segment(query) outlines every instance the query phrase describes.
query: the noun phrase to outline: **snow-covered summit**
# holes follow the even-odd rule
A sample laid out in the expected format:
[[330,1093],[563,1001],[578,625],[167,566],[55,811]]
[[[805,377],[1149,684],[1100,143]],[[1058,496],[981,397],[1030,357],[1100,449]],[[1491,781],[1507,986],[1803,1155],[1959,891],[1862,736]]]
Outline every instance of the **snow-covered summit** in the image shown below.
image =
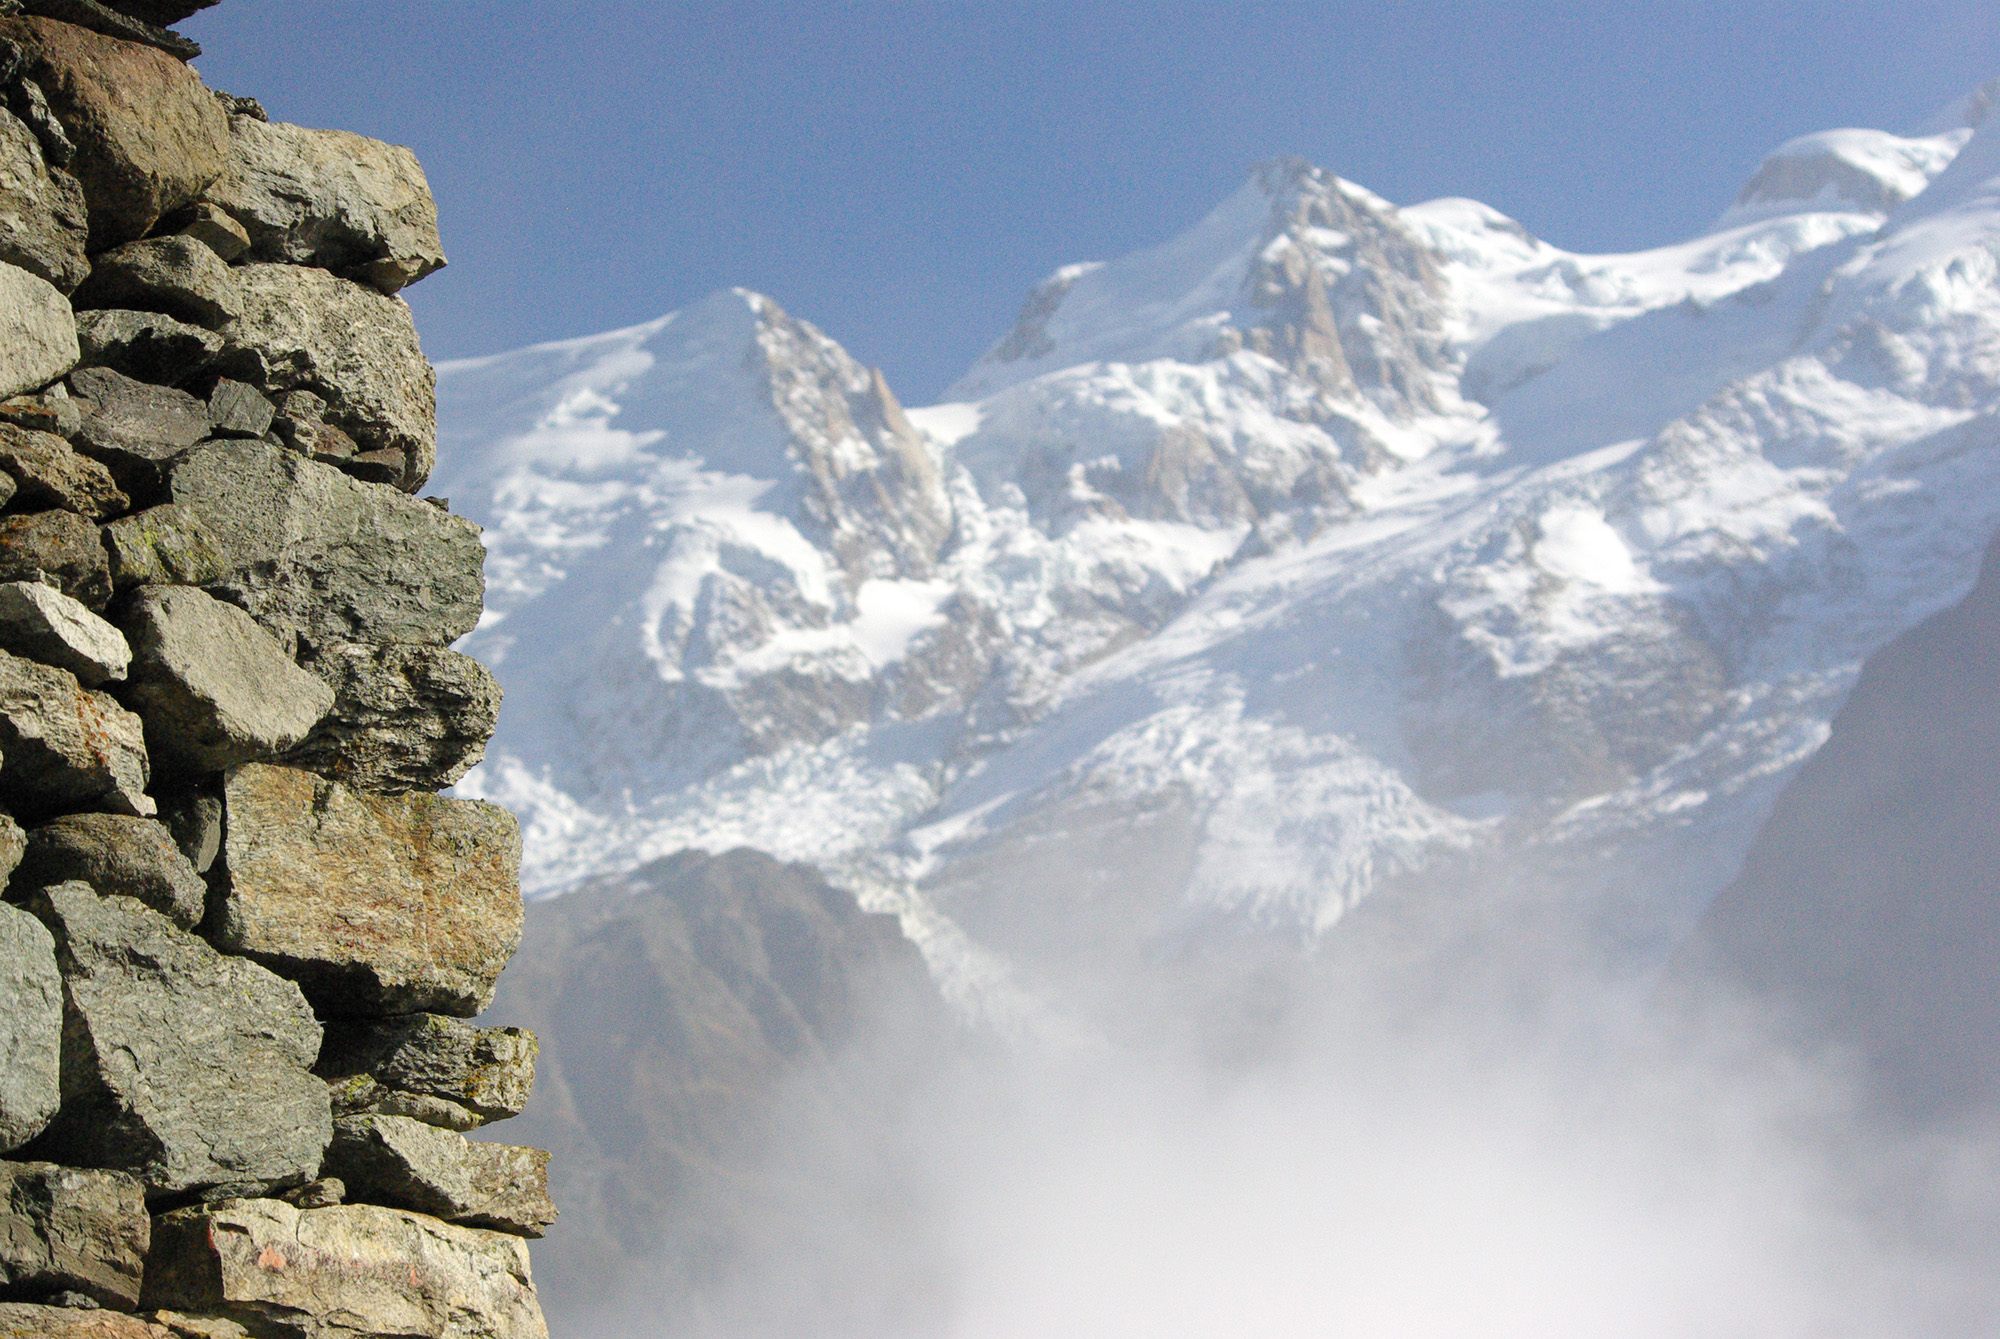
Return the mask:
[[1639,959],[1658,953],[1733,871],[1778,785],[1818,745],[1862,658],[1968,588],[2000,508],[2000,143],[1991,123],[1912,139],[1849,130],[1797,140],[1774,153],[1723,227],[1677,246],[1613,257],[1566,254],[1475,201],[1399,207],[1302,162],[1271,163],[1187,234],[1128,259],[1058,269],[943,405],[904,411],[881,378],[765,297],[731,292],[630,330],[440,368],[441,490],[488,528],[492,615],[473,637],[509,692],[490,761],[465,784],[526,814],[530,886],[545,892],[685,846],[749,846],[818,864],[877,908],[897,909],[960,999],[998,1008],[1081,987],[1092,957],[1221,920],[1324,935],[1365,897],[1418,906],[1477,890],[1590,920]]

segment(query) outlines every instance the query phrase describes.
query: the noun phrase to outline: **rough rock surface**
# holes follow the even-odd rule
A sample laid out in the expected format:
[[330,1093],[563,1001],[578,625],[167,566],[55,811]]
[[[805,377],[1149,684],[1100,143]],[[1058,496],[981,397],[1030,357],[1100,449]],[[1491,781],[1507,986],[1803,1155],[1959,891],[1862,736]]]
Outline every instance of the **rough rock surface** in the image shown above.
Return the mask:
[[7,423],[0,423],[0,468],[15,480],[18,505],[28,509],[54,508],[71,511],[93,519],[104,520],[129,509],[130,499],[119,489],[106,466],[77,452],[61,437],[49,432],[32,431]]
[[203,201],[192,207],[179,230],[182,235],[192,237],[206,244],[225,262],[234,262],[248,251],[251,241],[246,230],[227,212],[211,202]]
[[329,420],[353,437],[364,451],[401,453],[406,461],[393,481],[406,492],[419,488],[434,464],[436,433],[435,376],[421,349],[407,304],[319,269],[287,265],[253,264],[237,268],[244,299],[243,316],[222,331],[230,345],[225,355],[240,377],[276,392],[305,388],[324,399]]
[[0,1339],[177,1339],[172,1331],[136,1317],[115,1311],[80,1309],[19,1303],[0,1303]]
[[242,299],[233,272],[209,246],[193,237],[175,235],[134,241],[93,258],[91,274],[76,290],[72,301],[80,308],[114,308],[156,311],[196,325],[215,328],[226,324],[241,315]]
[[12,906],[0,905],[0,997],[7,1005],[0,1013],[0,1152],[11,1152],[39,1134],[57,1110],[62,1022],[62,987],[50,934],[33,916]]
[[275,415],[275,407],[263,393],[253,386],[226,378],[220,378],[212,389],[208,400],[209,418],[215,432],[218,436],[261,438],[269,430]]
[[114,5],[98,0],[19,0],[22,10],[86,28],[104,35],[157,48],[183,60],[190,60],[202,54],[199,44],[159,26],[137,18]]
[[41,582],[0,582],[0,649],[71,672],[86,689],[125,678],[132,652],[120,630],[76,601]]
[[17,266],[67,292],[75,288],[90,271],[85,252],[87,221],[81,187],[71,175],[48,165],[32,130],[6,109],[0,107],[0,262]]
[[385,1095],[399,1093],[441,1099],[475,1117],[473,1124],[519,1116],[532,1089],[538,1045],[533,1034],[518,1028],[479,1029],[460,1019],[430,1013],[376,1020],[335,1020],[329,1024],[315,1072],[332,1081],[366,1075]]
[[252,962],[226,955],[130,899],[101,897],[85,884],[72,882],[41,891],[30,906],[53,931],[66,987],[61,1110],[34,1150],[68,1164],[125,1169],[139,1175],[152,1195],[243,1183],[277,1186],[301,1184],[315,1176],[332,1127],[326,1085],[309,1073],[322,1033],[297,988]]
[[140,720],[103,691],[85,689],[71,673],[0,651],[0,801],[17,814],[40,813],[94,803],[120,813],[150,815],[156,806],[145,793],[149,768]]
[[193,202],[227,164],[229,126],[220,106],[189,67],[167,53],[38,16],[0,20],[0,39],[15,42],[27,56],[26,73],[37,83],[76,150],[68,169],[79,179],[89,210],[89,250],[98,252],[145,235],[165,213]]
[[69,378],[71,389],[85,414],[75,442],[79,449],[105,464],[123,489],[150,498],[163,488],[167,467],[190,448],[210,435],[211,425],[205,403],[184,391],[142,382],[105,367],[82,369]]
[[65,510],[51,510],[0,518],[0,581],[47,580],[90,610],[101,610],[109,600],[112,588],[109,558],[98,527],[83,517]]
[[48,1163],[0,1163],[0,1286],[13,1296],[44,1298],[63,1291],[81,1295],[103,1306],[127,1311],[137,1305],[151,1226],[139,1180],[122,1172],[68,1168]]
[[222,803],[218,778],[202,778],[155,787],[160,819],[168,828],[178,848],[199,874],[207,874],[220,852],[222,825]]
[[0,810],[0,891],[4,891],[7,882],[25,854],[26,840],[25,832],[11,816]]
[[210,364],[222,350],[223,340],[215,332],[181,322],[160,313],[113,309],[78,312],[76,322],[82,367],[106,367],[132,378],[166,386],[177,386]]
[[80,357],[74,316],[64,295],[46,280],[12,264],[0,263],[0,398],[47,385],[76,365]]
[[497,722],[501,691],[489,672],[477,660],[438,646],[336,644],[301,654],[300,664],[331,686],[336,696],[332,710],[303,744],[288,755],[286,761],[352,785],[390,793],[448,788],[480,761]]
[[219,946],[252,956],[300,982],[325,1017],[363,1017],[426,1011],[471,1016],[489,1003],[497,976],[518,944],[523,913],[518,884],[519,835],[512,815],[494,805],[421,794],[390,797],[366,794],[299,770],[255,764],[232,771],[225,785],[224,849],[213,902],[212,935]]
[[438,1336],[453,1339],[546,1339],[547,1330],[534,1294],[525,1242],[507,1234],[451,1225],[406,1211],[355,1204],[303,1211],[277,1200],[249,1200],[170,1212],[156,1223],[144,1304],[236,1319],[260,1334]]
[[110,0],[111,7],[159,27],[168,27],[217,4],[220,0]]
[[273,757],[303,740],[334,702],[334,691],[318,678],[295,665],[276,638],[245,612],[192,587],[150,587],[141,589],[121,611],[121,621],[133,648],[132,682],[125,698],[143,717],[150,750],[160,764],[195,773],[219,771],[245,762]]
[[423,172],[410,150],[337,130],[319,130],[239,116],[231,117],[232,163],[208,194],[249,233],[251,257],[261,261],[316,266],[389,295],[443,266],[445,260],[438,232],[436,207]]
[[23,860],[13,879],[16,888],[45,887],[74,880],[86,883],[101,895],[129,897],[166,916],[182,929],[191,929],[200,922],[205,908],[206,884],[180,850],[167,826],[153,819],[88,812],[56,818],[28,832]]
[[198,446],[171,470],[169,503],[112,523],[105,532],[118,585],[178,583],[204,586],[238,604],[281,637],[302,636],[318,646],[344,642],[449,643],[476,625],[482,605],[484,552],[477,528],[426,503],[363,484],[284,449],[257,442],[229,441]]
[[360,1115],[337,1118],[324,1167],[343,1182],[350,1202],[377,1203],[426,1213],[443,1219],[538,1238],[557,1217],[547,1193],[547,1154],[538,1150],[468,1141],[463,1135],[412,1119],[393,1115]]

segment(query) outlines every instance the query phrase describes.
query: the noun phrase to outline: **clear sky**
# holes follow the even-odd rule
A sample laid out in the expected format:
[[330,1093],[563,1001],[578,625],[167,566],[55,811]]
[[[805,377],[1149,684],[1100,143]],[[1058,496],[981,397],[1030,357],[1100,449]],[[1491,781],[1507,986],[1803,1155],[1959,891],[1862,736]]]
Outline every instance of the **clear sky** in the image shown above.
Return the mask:
[[1404,204],[1448,194],[1476,196],[1570,250],[1628,250],[1705,228],[1769,148],[1796,134],[1848,124],[1900,130],[2000,69],[2000,5],[1993,0],[1729,4],[1267,3],[674,3],[661,0],[226,0],[182,26],[209,49],[197,64],[212,86],[260,97],[276,119],[350,129],[415,147],[439,199],[451,267],[407,292],[433,358],[468,356],[636,323],[733,284],[765,291],[884,371],[908,403],[926,403],[1009,327],[1030,284],[1062,263],[1115,256],[1166,238],[1204,214],[1266,157],[1298,153]]

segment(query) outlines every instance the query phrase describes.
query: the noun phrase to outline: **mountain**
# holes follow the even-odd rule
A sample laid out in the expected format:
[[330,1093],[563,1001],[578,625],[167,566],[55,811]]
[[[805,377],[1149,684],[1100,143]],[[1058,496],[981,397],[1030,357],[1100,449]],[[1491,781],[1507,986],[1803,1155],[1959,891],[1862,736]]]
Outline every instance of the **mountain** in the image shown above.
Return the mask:
[[1882,1105],[1905,1118],[1948,1121],[1986,1111],[2000,1093],[2000,1001],[1992,987],[2000,958],[2000,829],[1993,820],[2000,789],[2000,543],[1988,549],[1978,582],[1964,600],[1913,628],[1868,659],[1824,746],[1798,770],[1748,853],[1741,874],[1707,910],[1684,957],[1689,971],[1716,971],[1792,1009],[1795,1023],[1816,1040],[1847,1044],[1862,1053]]
[[751,848],[814,866],[872,911],[897,913],[955,1006],[1010,1028],[1117,1018],[1112,963],[1143,963],[1219,929],[1318,944],[1361,904],[1424,909],[1472,901],[1584,931],[1636,973],[1656,966],[1738,868],[1782,785],[1822,744],[1866,657],[1966,594],[2000,513],[2000,135],[1975,95],[1915,139],[1848,129],[1783,145],[1704,236],[1629,256],[1567,254],[1471,200],[1400,207],[1306,162],[1271,162],[1197,225],[1153,250],[1055,271],[942,405],[906,410],[878,374],[765,296],[729,291],[639,327],[440,367],[440,492],[487,528],[489,613],[467,642],[507,688],[499,736],[462,790],[523,814],[529,886],[549,894],[686,849]]

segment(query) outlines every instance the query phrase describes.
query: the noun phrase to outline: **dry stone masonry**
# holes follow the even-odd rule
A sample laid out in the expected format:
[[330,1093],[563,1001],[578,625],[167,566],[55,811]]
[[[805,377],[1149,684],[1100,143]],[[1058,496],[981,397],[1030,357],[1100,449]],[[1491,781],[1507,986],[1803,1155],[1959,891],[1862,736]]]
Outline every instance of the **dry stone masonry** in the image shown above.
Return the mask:
[[522,936],[518,828],[504,809],[438,795],[478,761],[496,721],[500,690],[480,664],[449,649],[481,616],[483,548],[476,528],[420,492],[435,456],[434,380],[399,290],[444,265],[433,197],[411,152],[354,135],[273,123],[255,102],[210,91],[186,62],[199,48],[168,27],[216,0],[0,0],[0,976],[0,1337],[143,1339],[546,1339],[525,1245],[553,1222],[545,1152],[486,1140],[481,1127],[521,1113],[534,1079],[534,1035],[473,1024]]

